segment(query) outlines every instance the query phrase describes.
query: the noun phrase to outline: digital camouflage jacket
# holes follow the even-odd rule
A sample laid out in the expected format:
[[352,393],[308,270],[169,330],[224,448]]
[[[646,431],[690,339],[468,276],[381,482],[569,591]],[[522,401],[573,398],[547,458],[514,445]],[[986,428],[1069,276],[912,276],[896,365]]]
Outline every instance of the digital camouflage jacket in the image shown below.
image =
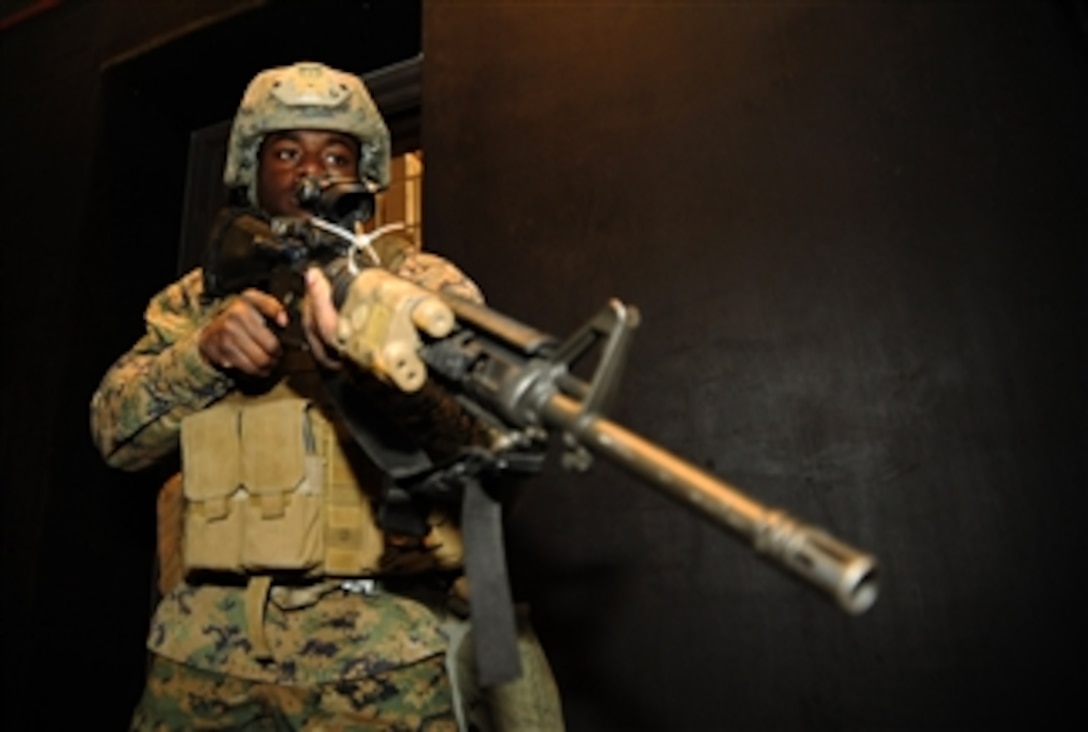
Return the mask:
[[[411,663],[444,651],[447,643],[441,629],[443,608],[395,594],[369,594],[345,591],[333,580],[319,585],[308,601],[281,603],[274,590],[265,615],[265,633],[274,661],[262,661],[255,656],[246,630],[245,585],[182,584],[164,596],[154,616],[147,645],[154,652],[201,669],[228,673],[247,679],[302,685],[361,677]],[[222,305],[202,303],[203,273],[197,268],[153,297],[145,313],[146,333],[107,372],[91,401],[91,425],[94,441],[109,465],[127,470],[143,469],[178,450],[181,421],[187,416],[212,405],[237,388],[231,377],[206,363],[198,351],[199,331]],[[400,261],[395,273],[428,289],[448,291],[480,301],[479,290],[461,271],[438,256],[416,251]]]

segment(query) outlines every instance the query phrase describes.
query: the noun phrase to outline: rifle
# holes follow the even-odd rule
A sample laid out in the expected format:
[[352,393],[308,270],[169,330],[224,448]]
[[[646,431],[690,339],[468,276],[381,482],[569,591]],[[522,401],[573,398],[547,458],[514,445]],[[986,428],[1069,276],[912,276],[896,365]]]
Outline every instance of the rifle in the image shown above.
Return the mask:
[[[877,559],[822,530],[763,504],[728,483],[603,416],[615,397],[629,346],[640,319],[638,309],[614,299],[566,339],[558,339],[488,307],[445,293],[428,292],[376,265],[375,234],[363,234],[358,220],[343,217],[344,197],[361,196],[358,189],[335,183],[322,185],[310,199],[314,216],[267,220],[253,212],[237,212],[222,221],[212,239],[204,277],[212,296],[247,286],[268,284],[278,272],[299,273],[315,263],[328,274],[341,315],[342,350],[351,360],[407,393],[435,381],[494,436],[489,445],[467,448],[458,460],[437,467],[429,462],[399,471],[408,504],[418,495],[449,494],[453,485],[463,495],[467,561],[475,617],[477,589],[485,584],[473,577],[473,565],[493,565],[487,585],[507,599],[504,564],[491,555],[502,550],[497,514],[485,491],[477,490],[479,476],[538,471],[550,436],[560,434],[563,443],[562,466],[577,471],[589,470],[594,455],[615,464],[745,540],[755,552],[827,596],[850,615],[867,611],[878,597]],[[590,352],[599,352],[599,358],[587,380],[575,375],[575,368]],[[383,428],[369,427],[356,436],[373,443]],[[473,530],[490,538],[474,543]]]

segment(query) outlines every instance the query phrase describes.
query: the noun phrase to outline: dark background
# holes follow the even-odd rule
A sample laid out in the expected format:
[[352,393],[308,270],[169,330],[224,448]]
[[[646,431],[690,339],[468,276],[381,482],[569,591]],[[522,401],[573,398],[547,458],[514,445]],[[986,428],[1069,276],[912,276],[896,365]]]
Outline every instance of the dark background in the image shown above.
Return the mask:
[[963,729],[1002,725],[1049,727],[1065,721],[1083,687],[1082,566],[1086,439],[1085,245],[1088,240],[1088,17],[1081,2],[456,2],[144,2],[71,0],[16,17],[37,3],[4,0],[0,25],[0,151],[4,221],[3,496],[4,715],[28,727],[123,726],[141,687],[153,552],[154,472],[126,475],[105,468],[89,443],[86,402],[105,368],[139,335],[141,309],[178,268],[191,137],[231,116],[246,82],[260,69],[309,57],[362,74],[422,54],[427,245],[471,271],[497,309],[552,332],[566,333],[615,295],[639,305],[643,317],[614,418],[766,501],[815,522],[881,557],[882,594],[872,612],[852,619],[753,556],[731,537],[604,463],[586,477],[551,472],[530,485],[511,516],[510,553],[516,591],[529,601],[559,679],[570,730],[850,729]]

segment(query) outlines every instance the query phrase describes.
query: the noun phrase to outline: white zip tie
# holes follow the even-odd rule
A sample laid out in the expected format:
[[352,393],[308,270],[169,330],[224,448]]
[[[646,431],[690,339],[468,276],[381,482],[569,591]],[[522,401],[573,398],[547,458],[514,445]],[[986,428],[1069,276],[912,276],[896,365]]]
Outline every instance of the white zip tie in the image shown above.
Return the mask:
[[344,228],[319,218],[313,217],[308,221],[317,228],[340,237],[353,244],[349,250],[348,263],[349,272],[354,276],[358,274],[359,270],[354,255],[358,253],[365,253],[372,263],[378,266],[382,264],[379,255],[371,242],[387,233],[408,228],[404,223],[393,223],[382,226],[369,233],[365,232],[360,229],[354,233]]

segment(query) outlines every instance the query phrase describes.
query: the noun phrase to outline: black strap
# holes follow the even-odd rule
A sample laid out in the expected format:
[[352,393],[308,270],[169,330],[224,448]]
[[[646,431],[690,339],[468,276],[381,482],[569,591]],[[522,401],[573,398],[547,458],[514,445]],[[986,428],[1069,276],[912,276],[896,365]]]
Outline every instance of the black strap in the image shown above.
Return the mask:
[[466,567],[469,586],[473,633],[479,685],[486,687],[513,680],[521,675],[520,659],[517,648],[515,616],[508,578],[502,525],[501,504],[484,490],[478,479],[466,480],[462,512],[462,527],[465,539]]
[[342,372],[325,372],[325,386],[332,401],[355,440],[373,462],[397,483],[431,471],[434,466],[429,456],[402,431],[399,426],[380,409],[367,402],[365,397]]
[[[484,491],[479,474],[487,474],[490,462],[477,450],[467,450],[462,461],[436,469],[426,453],[413,443],[392,420],[367,403],[343,375],[334,374],[325,379],[330,397],[356,441],[369,457],[392,481],[379,508],[379,523],[412,536],[410,528],[420,514],[416,493],[434,491],[421,489],[424,483],[444,483],[447,493],[455,484],[462,493],[461,527],[465,544],[465,564],[470,590],[470,606],[479,685],[485,687],[513,680],[522,674],[517,647],[515,617],[505,557],[501,503]],[[410,489],[414,482],[420,490],[415,492]]]

